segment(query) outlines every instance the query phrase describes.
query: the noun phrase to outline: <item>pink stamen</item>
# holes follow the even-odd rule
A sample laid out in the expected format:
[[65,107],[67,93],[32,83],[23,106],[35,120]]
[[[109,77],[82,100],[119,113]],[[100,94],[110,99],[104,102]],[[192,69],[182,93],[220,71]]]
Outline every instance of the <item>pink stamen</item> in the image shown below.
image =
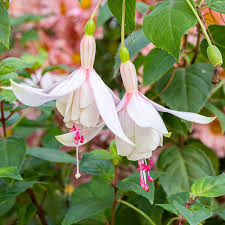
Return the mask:
[[141,188],[144,189],[145,189],[145,185],[146,186],[144,182],[141,183]]
[[146,172],[149,172],[149,166],[147,164],[145,168]]
[[153,178],[149,175],[148,176],[148,180],[149,182],[153,182]]
[[78,141],[77,137],[74,137],[74,141],[76,145],[78,145]]
[[145,165],[146,164],[142,163],[141,170],[145,170]]
[[153,166],[153,160],[151,159],[149,159],[149,162],[150,166]]
[[70,132],[72,132],[76,130],[76,127],[74,123],[73,126],[70,130]]
[[149,192],[149,188],[148,184],[146,184],[144,190],[145,188],[145,191]]

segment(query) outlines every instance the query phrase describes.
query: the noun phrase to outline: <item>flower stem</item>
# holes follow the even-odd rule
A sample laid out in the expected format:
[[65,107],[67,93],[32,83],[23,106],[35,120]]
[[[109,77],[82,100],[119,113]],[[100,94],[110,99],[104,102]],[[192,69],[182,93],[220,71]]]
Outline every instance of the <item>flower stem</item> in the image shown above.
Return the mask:
[[175,217],[173,218],[169,221],[167,225],[170,225],[173,221],[178,220],[181,218],[179,217]]
[[118,189],[116,185],[117,184],[118,176],[118,167],[114,165],[114,169],[115,173],[114,181],[112,181],[112,185],[114,189],[114,199],[112,209],[111,225],[114,225],[115,223],[115,211],[117,203],[117,191]]
[[186,0],[186,1],[196,17],[201,27],[204,34],[209,45],[212,45],[211,41],[202,22],[196,10],[193,6],[189,0]]
[[93,19],[94,18],[97,11],[100,5],[102,0],[98,0],[98,2],[90,18],[91,19]]
[[119,200],[121,199],[117,200],[117,202],[119,202],[125,205],[126,205],[134,210],[147,219],[151,225],[156,225],[151,219],[151,218],[147,216],[144,212],[137,208],[133,205],[123,200]]
[[125,33],[124,35],[125,31],[125,15],[126,11],[125,13],[126,9],[125,4],[125,0],[123,0],[122,9],[122,18],[121,33],[121,45],[123,48],[124,44],[124,39]]

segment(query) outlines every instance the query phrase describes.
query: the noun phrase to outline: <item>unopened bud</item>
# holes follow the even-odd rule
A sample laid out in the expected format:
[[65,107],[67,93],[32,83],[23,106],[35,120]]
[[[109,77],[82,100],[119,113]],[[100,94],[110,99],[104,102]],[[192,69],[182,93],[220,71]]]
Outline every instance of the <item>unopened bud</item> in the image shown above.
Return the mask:
[[127,46],[121,46],[120,49],[120,53],[119,51],[121,61],[122,63],[126,62],[130,60],[129,52],[126,47]]
[[222,65],[223,64],[223,60],[222,55],[219,49],[214,45],[210,45],[207,49],[207,54],[210,61],[213,65],[214,67],[218,67]]
[[86,24],[85,29],[85,33],[86,35],[93,36],[93,35],[95,31],[95,23],[93,19],[89,19],[87,23]]

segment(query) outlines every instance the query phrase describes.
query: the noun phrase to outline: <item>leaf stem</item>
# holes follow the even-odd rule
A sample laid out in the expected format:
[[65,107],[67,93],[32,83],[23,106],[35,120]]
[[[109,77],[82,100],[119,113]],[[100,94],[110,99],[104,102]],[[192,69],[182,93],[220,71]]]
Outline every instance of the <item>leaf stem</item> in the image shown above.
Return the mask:
[[189,0],[186,0],[186,1],[196,17],[201,27],[204,34],[209,45],[212,45],[211,41],[202,22],[196,10],[193,6]]
[[92,13],[90,18],[93,19],[94,18],[97,11],[100,5],[102,0],[98,0],[98,2],[93,12],[94,13]]
[[173,218],[169,221],[167,225],[170,225],[173,221],[178,220],[181,218],[179,217],[175,217]]
[[125,36],[124,38],[125,34],[125,12],[126,14],[125,0],[123,0],[122,9],[122,18],[121,33],[121,45],[123,48],[124,44],[124,40]]
[[[190,196],[189,199],[186,203],[186,204],[185,208],[188,209],[198,198],[199,197],[195,197],[192,201],[192,199]],[[179,225],[183,225],[185,221],[185,219],[183,215],[179,222]]]
[[223,79],[211,92],[209,98],[213,96],[221,87],[225,85],[225,79]]
[[147,216],[144,212],[137,208],[133,205],[128,202],[127,202],[123,200],[119,200],[121,199],[117,200],[117,202],[119,202],[131,208],[147,219],[151,225],[156,225],[151,219],[151,218]]

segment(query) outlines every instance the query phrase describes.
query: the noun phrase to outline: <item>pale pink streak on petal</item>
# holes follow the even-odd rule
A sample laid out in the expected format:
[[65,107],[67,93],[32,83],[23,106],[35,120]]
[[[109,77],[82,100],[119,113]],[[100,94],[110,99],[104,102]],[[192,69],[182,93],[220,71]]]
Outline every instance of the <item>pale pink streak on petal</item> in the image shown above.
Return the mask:
[[[97,135],[103,128],[105,124],[102,122],[95,127],[87,128],[88,127],[83,127],[82,131],[84,138],[84,142],[82,143],[79,142],[78,146],[81,146],[87,143]],[[74,142],[73,138],[75,137],[75,133],[77,132],[73,131],[75,132],[70,132],[62,135],[56,136],[56,139],[62,144],[66,146],[73,147],[77,146],[76,145]]]
[[128,139],[123,130],[120,124],[116,109],[113,98],[108,88],[104,83],[97,73],[93,70],[94,71],[91,71],[89,79],[90,81],[91,88],[92,88],[96,103],[97,107],[102,118],[105,123],[110,130],[116,135],[128,143],[132,145],[134,144]]
[[139,94],[139,92],[134,92],[127,106],[127,112],[134,122],[135,121],[138,126],[147,128],[148,127],[155,129],[164,134],[168,133],[167,129],[161,117],[157,111],[152,105],[151,103],[142,98]]
[[216,117],[209,117],[203,116],[199,114],[189,112],[185,112],[173,110],[168,109],[164,107],[159,104],[156,103],[142,95],[143,98],[148,100],[158,111],[163,112],[169,113],[180,118],[188,121],[197,123],[202,124],[207,124],[213,121]]

